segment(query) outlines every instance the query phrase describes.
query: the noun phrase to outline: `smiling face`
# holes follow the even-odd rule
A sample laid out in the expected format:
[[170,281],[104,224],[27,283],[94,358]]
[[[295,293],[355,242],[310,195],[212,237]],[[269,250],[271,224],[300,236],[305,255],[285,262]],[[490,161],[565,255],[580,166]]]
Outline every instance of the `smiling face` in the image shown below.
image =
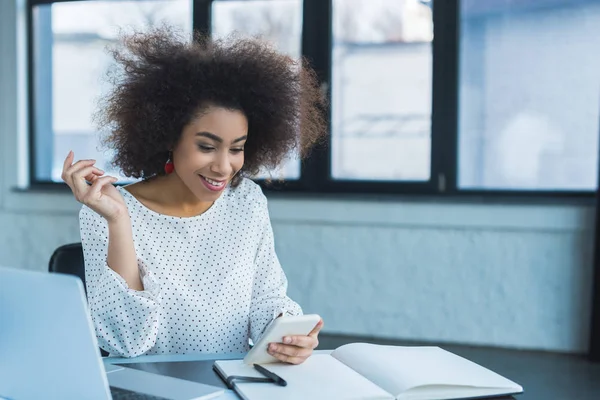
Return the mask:
[[244,145],[246,141],[248,130],[248,120],[241,111],[227,109],[219,107],[210,107],[198,117],[185,126],[177,146],[173,149],[172,158],[176,174],[192,193],[201,201],[214,201],[219,197],[227,185],[244,164]]

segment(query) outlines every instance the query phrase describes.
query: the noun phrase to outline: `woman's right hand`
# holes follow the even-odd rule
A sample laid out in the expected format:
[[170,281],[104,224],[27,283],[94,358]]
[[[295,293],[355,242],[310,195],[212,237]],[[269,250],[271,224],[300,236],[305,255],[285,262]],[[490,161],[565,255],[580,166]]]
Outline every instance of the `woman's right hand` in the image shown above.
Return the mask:
[[[62,173],[61,177],[71,189],[77,201],[84,204],[110,222],[115,221],[121,217],[128,215],[126,205],[122,196],[119,192],[113,185],[118,179],[111,176],[102,176],[105,172],[94,166],[96,160],[80,160],[74,163],[74,154],[71,150],[64,161]],[[92,185],[87,185],[88,181]]]

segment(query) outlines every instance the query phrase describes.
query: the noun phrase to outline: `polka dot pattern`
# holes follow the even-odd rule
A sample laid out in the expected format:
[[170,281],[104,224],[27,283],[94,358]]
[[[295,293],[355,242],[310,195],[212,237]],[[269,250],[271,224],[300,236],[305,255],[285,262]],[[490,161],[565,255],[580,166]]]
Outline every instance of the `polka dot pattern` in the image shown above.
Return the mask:
[[237,188],[227,188],[211,208],[201,215],[193,217],[173,217],[157,213],[147,208],[123,188],[118,188],[125,200],[131,219],[135,249],[144,290],[139,292],[129,288],[124,279],[107,266],[108,230],[106,220],[84,205],[79,213],[81,238],[84,254],[86,282],[90,311],[100,346],[112,355],[130,357],[147,354],[235,353],[248,351],[248,338],[256,341],[271,319],[283,311],[296,316],[302,313],[301,308],[286,295],[287,281],[274,250],[274,240],[265,197],[258,185],[246,178]]

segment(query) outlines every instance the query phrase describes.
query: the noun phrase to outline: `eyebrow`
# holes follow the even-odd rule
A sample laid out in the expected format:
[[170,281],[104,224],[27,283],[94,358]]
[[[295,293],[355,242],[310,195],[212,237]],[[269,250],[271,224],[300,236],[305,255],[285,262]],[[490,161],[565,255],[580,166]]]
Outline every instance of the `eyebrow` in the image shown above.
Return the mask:
[[[215,141],[219,143],[223,143],[223,139],[220,137],[216,135],[209,132],[199,132],[195,134],[197,135],[195,136],[201,136]],[[237,143],[247,139],[247,134],[243,136],[238,138],[232,141],[232,143]]]

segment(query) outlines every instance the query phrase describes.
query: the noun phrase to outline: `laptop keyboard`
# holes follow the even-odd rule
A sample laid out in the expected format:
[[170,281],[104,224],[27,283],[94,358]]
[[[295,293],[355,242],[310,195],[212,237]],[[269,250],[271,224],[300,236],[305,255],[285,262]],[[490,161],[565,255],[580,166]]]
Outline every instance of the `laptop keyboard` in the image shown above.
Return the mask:
[[165,398],[137,392],[111,386],[110,389],[113,400],[170,400]]

